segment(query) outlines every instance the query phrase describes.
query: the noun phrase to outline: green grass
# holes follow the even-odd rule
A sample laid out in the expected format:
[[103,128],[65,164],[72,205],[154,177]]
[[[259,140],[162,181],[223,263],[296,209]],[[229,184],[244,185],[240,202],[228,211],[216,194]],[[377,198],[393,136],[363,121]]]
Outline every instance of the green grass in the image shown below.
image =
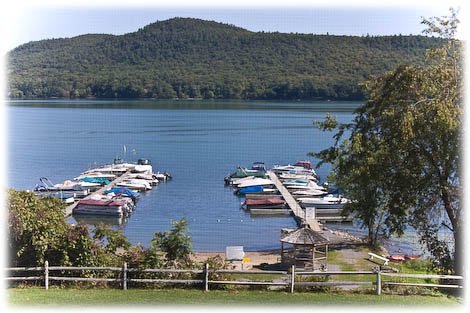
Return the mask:
[[251,304],[264,305],[290,305],[295,304],[299,305],[314,304],[319,306],[332,305],[367,305],[384,306],[391,305],[395,307],[424,306],[456,306],[462,303],[461,299],[442,295],[428,296],[417,296],[377,295],[357,294],[336,292],[332,293],[320,292],[306,292],[290,294],[286,292],[272,291],[215,291],[204,292],[197,290],[171,289],[154,290],[144,289],[131,289],[126,291],[113,289],[53,289],[47,290],[36,288],[13,288],[8,290],[8,303],[17,306],[33,306],[50,305],[55,306],[68,305],[73,306],[96,305],[185,305],[193,304],[200,305],[212,304],[217,305]]

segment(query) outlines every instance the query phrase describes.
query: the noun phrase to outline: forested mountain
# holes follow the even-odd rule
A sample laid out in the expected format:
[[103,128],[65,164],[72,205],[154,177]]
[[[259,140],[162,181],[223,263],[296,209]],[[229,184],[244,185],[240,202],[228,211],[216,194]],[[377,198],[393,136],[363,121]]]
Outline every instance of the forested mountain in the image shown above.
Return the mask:
[[110,35],[84,35],[71,38],[45,40],[23,44],[8,53],[8,93],[11,98],[67,97],[128,98],[207,98],[278,99],[339,99],[360,100],[365,96],[358,84],[371,77],[379,75],[402,64],[422,64],[425,49],[442,43],[441,39],[418,36],[367,36],[363,37],[253,32],[230,25],[190,18],[175,18],[169,20],[153,23],[133,33],[118,36]]

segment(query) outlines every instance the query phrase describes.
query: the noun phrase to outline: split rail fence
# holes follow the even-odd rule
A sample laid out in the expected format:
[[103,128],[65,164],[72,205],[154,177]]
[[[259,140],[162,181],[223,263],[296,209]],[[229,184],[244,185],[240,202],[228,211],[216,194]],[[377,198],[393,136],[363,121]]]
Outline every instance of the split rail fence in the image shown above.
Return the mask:
[[[289,271],[210,270],[208,264],[201,270],[151,269],[128,268],[125,262],[122,267],[81,267],[49,266],[46,260],[44,267],[13,267],[5,269],[8,274],[4,278],[8,281],[36,281],[43,282],[45,289],[49,289],[50,283],[55,282],[98,282],[115,283],[124,290],[128,290],[128,283],[172,284],[201,285],[205,291],[209,291],[211,285],[237,285],[270,286],[284,287],[294,294],[295,287],[318,287],[349,286],[353,287],[366,286],[375,286],[376,295],[381,295],[383,286],[407,286],[463,289],[463,276],[415,274],[392,273],[377,271],[333,271],[327,272],[297,271],[293,265]],[[253,280],[244,278],[243,280],[222,280],[210,279],[211,276],[217,274],[238,274],[251,276],[262,275],[279,276],[279,279],[272,279],[268,281]],[[115,272],[115,278],[101,277],[66,276],[60,272],[82,272]],[[142,278],[130,277],[135,274],[150,274],[167,274],[167,278]],[[423,282],[409,282],[386,280],[387,278],[391,279],[396,278],[427,281],[438,280],[439,283]],[[350,279],[357,276],[360,280],[345,281],[328,279],[332,276],[346,276]],[[10,275],[14,273],[29,273],[35,272],[36,276],[24,276]],[[191,278],[185,279],[170,276],[176,276],[189,273]],[[309,281],[304,277],[319,277],[318,281]],[[195,275],[200,279],[193,279],[191,274]],[[365,280],[364,276],[371,276]]]

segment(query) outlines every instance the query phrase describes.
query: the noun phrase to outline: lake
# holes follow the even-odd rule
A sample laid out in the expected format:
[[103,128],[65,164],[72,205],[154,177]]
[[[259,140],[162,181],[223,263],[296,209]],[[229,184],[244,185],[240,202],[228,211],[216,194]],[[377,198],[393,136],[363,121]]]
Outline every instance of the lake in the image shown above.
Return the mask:
[[[296,226],[293,217],[252,217],[240,208],[242,198],[235,196],[229,187],[224,186],[224,177],[235,170],[238,165],[250,167],[254,161],[263,161],[268,166],[292,163],[298,160],[315,160],[306,154],[323,149],[333,144],[332,134],[319,131],[313,127],[313,120],[322,120],[328,111],[341,122],[351,121],[352,111],[361,103],[349,102],[330,102],[196,101],[124,101],[52,100],[48,101],[11,101],[7,109],[9,123],[8,146],[9,150],[8,186],[18,189],[33,189],[41,176],[49,177],[55,184],[77,176],[82,172],[94,166],[111,163],[116,156],[131,162],[143,157],[151,160],[155,171],[169,171],[173,179],[142,195],[133,214],[125,220],[110,218],[100,219],[120,228],[131,242],[148,245],[155,232],[169,230],[173,220],[187,219],[195,251],[223,251],[227,245],[242,245],[246,250],[279,249],[280,228]],[[316,171],[324,182],[329,173],[330,167],[326,164]],[[346,225],[353,232],[360,232],[356,226]],[[84,222],[93,223],[96,219],[84,218]]]

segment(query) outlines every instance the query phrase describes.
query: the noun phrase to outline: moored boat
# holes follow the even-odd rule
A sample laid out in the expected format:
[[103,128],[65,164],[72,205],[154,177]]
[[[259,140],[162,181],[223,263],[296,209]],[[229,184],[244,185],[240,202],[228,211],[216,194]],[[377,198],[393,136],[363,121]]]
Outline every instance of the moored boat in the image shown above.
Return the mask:
[[349,200],[348,199],[341,197],[335,197],[330,195],[318,198],[298,198],[297,200],[305,207],[325,208],[338,209],[342,209],[347,202],[348,204]]

